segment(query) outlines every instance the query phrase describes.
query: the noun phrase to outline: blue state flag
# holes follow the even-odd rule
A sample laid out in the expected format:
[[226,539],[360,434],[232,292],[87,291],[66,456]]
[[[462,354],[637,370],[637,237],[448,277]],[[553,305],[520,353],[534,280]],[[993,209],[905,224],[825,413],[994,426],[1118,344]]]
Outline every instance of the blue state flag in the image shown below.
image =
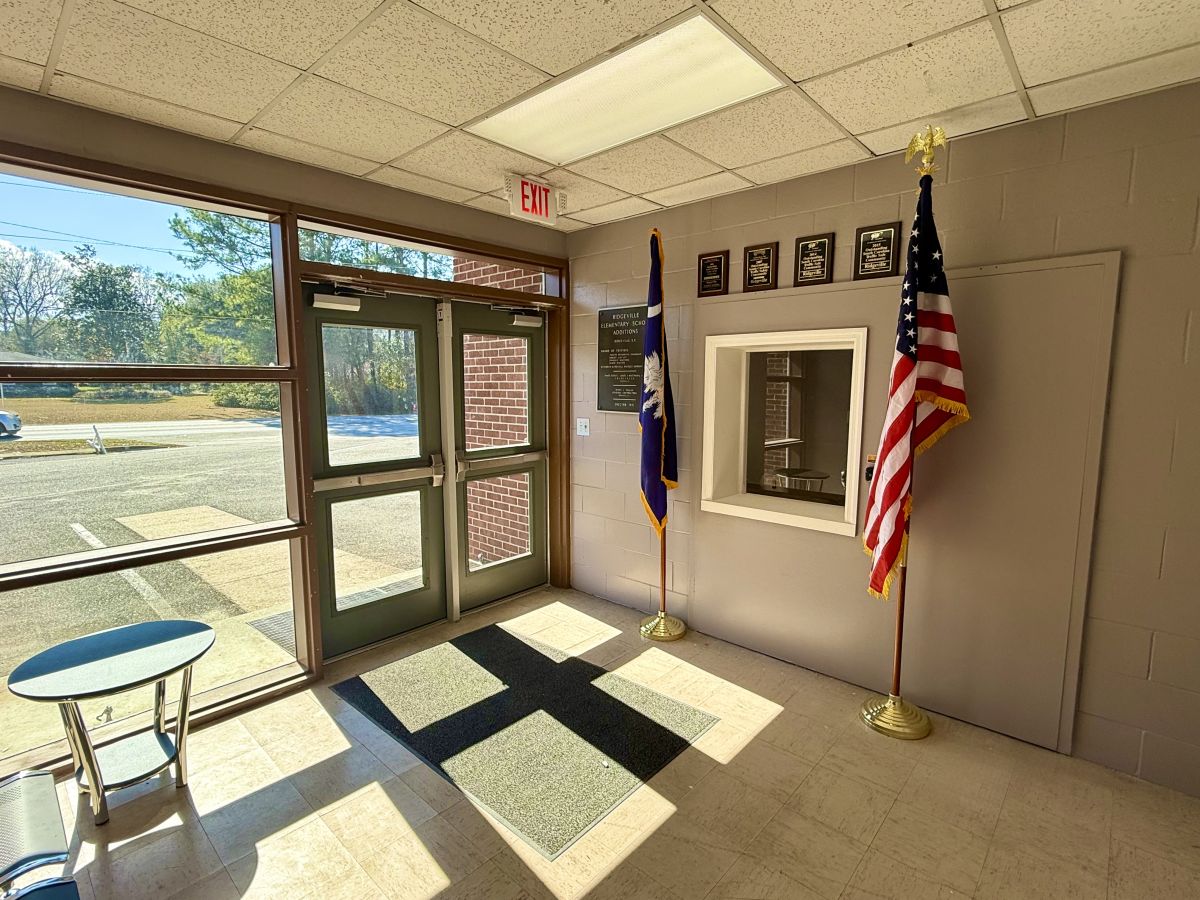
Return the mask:
[[667,522],[667,491],[677,487],[677,454],[673,400],[669,375],[664,318],[663,264],[662,235],[656,228],[650,232],[650,269],[648,295],[643,341],[644,364],[639,421],[641,433],[641,496],[647,514],[660,536]]

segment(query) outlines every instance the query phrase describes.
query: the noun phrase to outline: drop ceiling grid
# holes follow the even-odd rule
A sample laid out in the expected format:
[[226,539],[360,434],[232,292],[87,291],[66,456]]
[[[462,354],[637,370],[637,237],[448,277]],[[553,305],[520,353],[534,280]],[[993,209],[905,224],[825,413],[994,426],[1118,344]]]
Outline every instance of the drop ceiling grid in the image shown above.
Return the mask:
[[[285,14],[270,0],[10,0],[0,4],[0,29],[19,38],[0,50],[0,79],[24,89],[501,213],[500,169],[513,165],[563,184],[570,204],[563,230],[751,187],[895,151],[926,121],[945,124],[948,135],[965,134],[1200,78],[1200,5],[1189,0],[1165,0],[1149,5],[1131,0],[950,0],[909,20],[889,0],[845,0],[813,24],[796,13],[812,6],[789,0],[572,0],[586,15],[569,15],[548,0],[516,0],[509,5],[476,0],[297,0],[312,16]],[[782,88],[559,167],[463,131],[472,124],[693,15],[703,16],[780,81]],[[387,72],[382,46],[401,67],[405,22],[442,41],[412,85]],[[873,74],[889,83],[889,99],[872,112],[857,101],[856,80]],[[772,118],[763,148],[748,147],[743,133],[755,114],[774,108],[789,112]],[[669,167],[636,155],[641,144],[678,160]],[[112,46],[151,38],[160,46],[112,55]],[[197,56],[223,65],[180,77]],[[620,171],[603,165],[607,153],[630,161]],[[536,22],[550,34],[534,41],[527,30]],[[89,28],[94,46],[80,46]]]

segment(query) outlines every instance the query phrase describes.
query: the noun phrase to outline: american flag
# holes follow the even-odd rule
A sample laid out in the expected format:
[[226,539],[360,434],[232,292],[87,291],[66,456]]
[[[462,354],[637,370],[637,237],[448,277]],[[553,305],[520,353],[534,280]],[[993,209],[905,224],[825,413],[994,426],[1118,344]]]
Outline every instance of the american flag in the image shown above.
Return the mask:
[[868,592],[887,598],[898,567],[904,564],[907,547],[914,457],[924,452],[952,428],[969,419],[956,330],[949,299],[947,281],[932,211],[931,175],[921,177],[917,209],[908,245],[906,270],[902,288],[887,408],[868,499],[864,544],[872,559]]

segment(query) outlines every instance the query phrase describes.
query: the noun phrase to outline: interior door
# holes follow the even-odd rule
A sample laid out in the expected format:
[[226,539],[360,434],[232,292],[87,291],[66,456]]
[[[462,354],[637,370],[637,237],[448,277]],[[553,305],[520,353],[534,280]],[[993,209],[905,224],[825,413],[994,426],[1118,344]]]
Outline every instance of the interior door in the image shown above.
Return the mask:
[[329,658],[446,617],[442,446],[436,302],[428,299],[396,295],[359,297],[358,311],[317,308],[313,298],[333,293],[330,288],[305,286],[306,343],[313,353],[310,413],[324,656]]
[[466,611],[548,581],[547,513],[545,329],[538,313],[504,311],[473,303],[455,302],[452,306],[454,387],[457,400],[455,429],[458,508],[458,560],[459,610]]

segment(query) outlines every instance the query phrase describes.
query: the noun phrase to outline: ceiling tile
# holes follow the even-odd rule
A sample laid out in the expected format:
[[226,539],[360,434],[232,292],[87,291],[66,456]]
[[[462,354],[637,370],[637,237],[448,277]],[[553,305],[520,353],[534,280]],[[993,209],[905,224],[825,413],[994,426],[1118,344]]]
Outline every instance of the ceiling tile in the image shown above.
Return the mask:
[[738,174],[758,184],[764,184],[784,180],[862,160],[869,156],[851,139],[845,139],[824,146],[810,149],[771,160],[737,169]]
[[246,122],[300,73],[296,69],[109,0],[80,0],[68,31],[58,66],[59,71],[232,120]]
[[973,104],[950,111],[937,113],[884,129],[859,135],[860,139],[873,153],[882,154],[906,148],[912,136],[929,124],[942,127],[948,137],[958,136],[1023,120],[1027,116],[1018,94],[1012,93]]
[[282,100],[267,110],[255,123],[268,130],[379,162],[389,161],[446,132],[448,127],[418,114],[338,84],[314,76],[307,78],[287,92]]
[[674,140],[727,167],[745,165],[830,142],[842,136],[843,132],[825,117],[819,109],[795,90],[785,89],[741,104],[664,132]]
[[630,197],[589,210],[577,212],[574,218],[588,224],[597,224],[626,218],[659,209],[657,205],[640,197]]
[[457,202],[463,202],[475,196],[477,192],[388,166],[371,175],[371,179],[405,190]]
[[566,212],[570,213],[580,209],[590,208],[618,200],[626,196],[624,192],[581,176],[562,168],[550,170],[543,176],[546,181],[566,194]]
[[1002,21],[1022,78],[1028,87],[1135,59],[1200,41],[1200,4],[1193,0],[1043,0],[1002,13]]
[[856,134],[867,132],[1011,92],[1015,89],[991,23],[981,22],[807,82],[803,86],[810,97]]
[[646,194],[646,198],[663,206],[674,206],[750,187],[746,180],[730,172],[721,172],[694,181]]
[[237,0],[123,0],[126,4],[280,61],[306,69],[355,26],[365,16],[380,4],[378,0]]
[[474,34],[551,74],[558,74],[626,42],[679,12],[691,8],[690,0],[572,0],[568,2],[548,3],[543,0],[507,0],[503,4],[490,0],[414,0],[421,6]]
[[559,216],[554,227],[558,230],[566,232],[574,232],[589,227],[590,224],[563,216]]
[[3,37],[2,49],[5,56],[43,65],[47,61],[62,8],[62,0],[0,0],[0,33]]
[[33,91],[39,90],[44,71],[43,67],[26,61],[0,55],[0,82]]
[[70,75],[56,74],[52,81],[49,94],[83,105],[216,140],[227,141],[243,126],[239,123],[81,79]]
[[891,0],[844,0],[815,5],[809,0],[720,0],[712,5],[720,15],[794,80],[802,80],[867,58],[983,16],[986,11],[981,0],[941,0],[916,6]]
[[718,167],[702,159],[685,149],[661,137],[652,136],[596,155],[571,164],[570,169],[574,172],[634,194],[638,194],[689,181],[720,171]]
[[466,202],[466,205],[476,207],[491,212],[505,215],[509,214],[510,209],[508,200],[489,194],[484,194]]
[[237,140],[236,144],[266,153],[291,159],[337,171],[360,176],[376,168],[376,163],[320,147],[257,128],[251,128]]
[[1045,115],[1076,107],[1104,101],[1125,95],[1154,89],[1179,82],[1200,78],[1200,46],[1192,46],[1096,72],[1032,88],[1028,92],[1036,114]]
[[546,80],[546,75],[436,17],[404,3],[397,3],[352,38],[320,67],[320,75],[444,122],[456,125],[497,106]]
[[396,164],[406,170],[474,189],[476,193],[485,193],[503,187],[505,173],[540,174],[551,167],[547,164],[459,131],[453,131],[400,159]]

